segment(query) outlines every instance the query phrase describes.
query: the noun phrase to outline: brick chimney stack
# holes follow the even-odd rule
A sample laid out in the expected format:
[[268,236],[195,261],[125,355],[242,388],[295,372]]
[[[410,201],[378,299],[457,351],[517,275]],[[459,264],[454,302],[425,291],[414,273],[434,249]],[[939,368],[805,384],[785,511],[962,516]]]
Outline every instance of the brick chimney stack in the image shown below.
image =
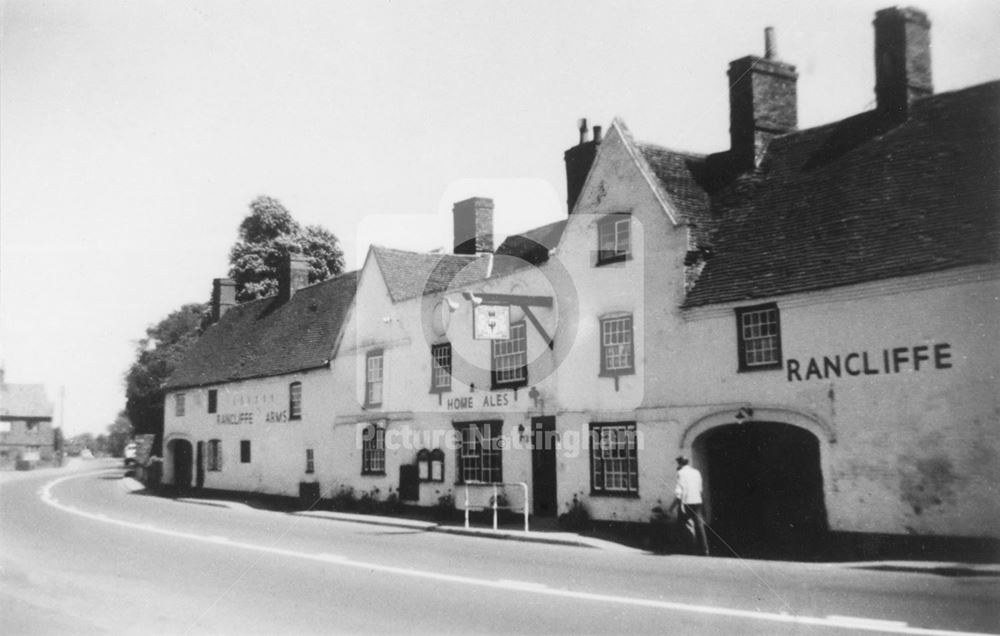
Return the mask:
[[228,310],[236,305],[236,284],[232,279],[224,278],[217,278],[213,280],[213,287],[211,305],[212,323],[218,322],[221,318]]
[[910,105],[915,99],[933,94],[930,47],[930,23],[926,14],[918,9],[910,7],[902,8],[892,7],[876,12],[874,21],[875,35],[876,94],[878,111],[896,119],[905,119],[908,115]]
[[309,273],[309,263],[308,258],[300,254],[288,254],[283,262],[279,272],[278,285],[279,283],[278,298],[281,303],[287,302],[297,290],[308,285]]
[[479,197],[475,197],[453,204],[454,254],[474,255],[480,253],[491,253],[493,249],[493,211],[494,205],[492,199]]
[[578,145],[568,149],[564,154],[567,183],[567,195],[568,213],[572,212],[596,156],[597,149],[602,140],[602,129],[599,125],[593,128],[594,136],[593,140],[589,140],[587,119],[579,119],[578,126],[580,135]]
[[738,170],[747,171],[755,169],[759,164],[770,140],[775,136],[794,130],[797,125],[797,74],[794,66],[777,59],[775,34],[773,28],[769,27],[765,31],[765,57],[749,56],[731,62],[728,71],[730,90],[730,121],[731,155]]

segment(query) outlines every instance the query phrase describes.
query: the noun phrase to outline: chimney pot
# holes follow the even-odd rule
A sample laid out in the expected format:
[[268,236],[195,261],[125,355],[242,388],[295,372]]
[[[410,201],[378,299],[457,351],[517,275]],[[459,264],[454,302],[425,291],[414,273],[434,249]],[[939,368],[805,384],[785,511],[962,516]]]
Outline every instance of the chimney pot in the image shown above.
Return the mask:
[[588,142],[588,124],[586,118],[582,118],[578,120],[579,140],[579,144],[582,145]]
[[493,211],[494,205],[492,199],[480,197],[474,197],[453,204],[454,254],[474,255],[480,253],[491,253],[493,249]]
[[598,125],[593,127],[593,138],[594,142],[599,143],[602,139],[602,127]]
[[765,28],[765,58],[770,60],[778,58],[775,30],[774,28],[769,26]]
[[228,310],[236,305],[236,284],[232,279],[224,278],[213,279],[213,287],[211,305],[212,323],[217,322]]

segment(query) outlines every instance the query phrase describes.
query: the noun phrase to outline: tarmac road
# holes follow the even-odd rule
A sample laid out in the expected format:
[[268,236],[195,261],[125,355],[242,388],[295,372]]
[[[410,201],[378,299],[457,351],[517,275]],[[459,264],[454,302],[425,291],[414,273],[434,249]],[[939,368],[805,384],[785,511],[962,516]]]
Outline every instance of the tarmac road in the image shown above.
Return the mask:
[[1000,633],[1000,576],[941,576],[929,573],[872,571],[836,564],[810,564],[654,555],[640,551],[505,541],[256,510],[242,506],[173,500],[146,495],[115,465],[94,461],[69,469],[0,477],[0,610],[4,634],[73,634],[143,632],[153,634],[471,633],[550,633],[815,634],[891,633],[914,634]]

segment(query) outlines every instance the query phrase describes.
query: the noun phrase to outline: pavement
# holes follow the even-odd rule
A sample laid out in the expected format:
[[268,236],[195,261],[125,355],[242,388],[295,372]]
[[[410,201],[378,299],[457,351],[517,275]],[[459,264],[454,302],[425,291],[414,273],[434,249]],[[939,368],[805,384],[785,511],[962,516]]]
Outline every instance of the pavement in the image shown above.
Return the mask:
[[[521,530],[445,524],[399,517],[313,510],[290,512],[295,516],[431,532],[435,532],[487,539],[517,541],[578,547],[639,554],[647,551],[613,542],[570,532],[553,530],[547,527],[526,532]],[[892,572],[907,572],[956,577],[1000,577],[1000,564],[953,561],[917,561],[883,560],[877,561],[839,562],[827,564],[840,568]],[[78,460],[63,467],[13,473],[0,473],[0,483],[45,474],[62,474],[83,468]],[[267,512],[240,502],[221,499],[191,498],[178,498],[180,502],[232,509],[256,510]],[[123,487],[132,492],[144,490],[146,485],[130,477],[123,477]],[[96,468],[100,462],[86,462]]]

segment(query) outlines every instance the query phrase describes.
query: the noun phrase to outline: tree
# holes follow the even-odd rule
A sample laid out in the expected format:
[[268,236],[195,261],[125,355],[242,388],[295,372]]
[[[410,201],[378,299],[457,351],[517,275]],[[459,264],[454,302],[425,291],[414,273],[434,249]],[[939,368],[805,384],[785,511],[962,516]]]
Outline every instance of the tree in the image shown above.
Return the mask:
[[123,456],[125,446],[129,443],[133,435],[133,426],[126,412],[123,411],[118,414],[115,421],[107,427],[107,446],[106,451],[111,455],[115,457],[119,457]]
[[193,303],[183,306],[146,330],[146,337],[136,342],[136,359],[125,375],[126,389],[126,407],[123,414],[134,428],[135,433],[157,434],[157,447],[162,441],[159,436],[163,429],[163,385],[180,362],[187,351],[200,335],[207,323],[208,305]]
[[279,201],[267,196],[260,196],[250,203],[250,213],[241,223],[239,229],[239,239],[230,251],[230,276],[237,284],[237,302],[244,302],[276,294],[278,290],[278,273],[283,262],[290,253],[302,254],[308,257],[310,268],[309,283],[318,282],[340,274],[344,268],[343,254],[336,236],[321,226],[309,226],[302,228]]

